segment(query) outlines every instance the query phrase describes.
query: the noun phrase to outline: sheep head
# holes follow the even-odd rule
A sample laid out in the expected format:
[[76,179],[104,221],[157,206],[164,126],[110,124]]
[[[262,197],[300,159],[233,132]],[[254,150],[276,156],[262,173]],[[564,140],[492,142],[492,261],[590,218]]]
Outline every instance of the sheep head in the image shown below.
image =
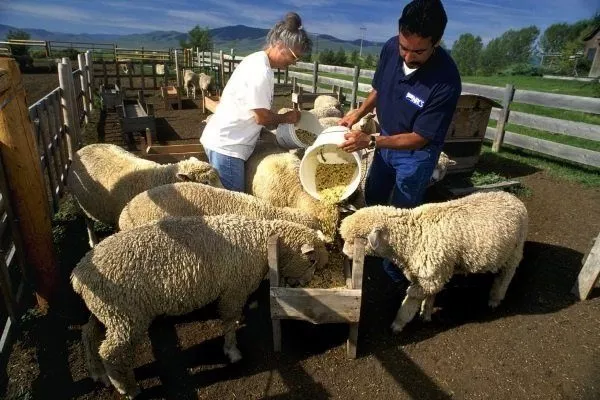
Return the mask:
[[351,259],[354,253],[354,240],[357,238],[367,239],[367,245],[365,249],[367,255],[387,257],[391,257],[390,238],[390,232],[388,226],[388,215],[396,212],[396,208],[384,206],[374,206],[360,209],[353,214],[344,218],[339,229],[341,237],[344,240],[343,253]]
[[177,169],[176,176],[178,180],[186,182],[187,181],[202,183],[215,187],[223,187],[217,172],[208,162],[201,161],[194,157],[190,157],[189,159],[182,161],[177,164]]

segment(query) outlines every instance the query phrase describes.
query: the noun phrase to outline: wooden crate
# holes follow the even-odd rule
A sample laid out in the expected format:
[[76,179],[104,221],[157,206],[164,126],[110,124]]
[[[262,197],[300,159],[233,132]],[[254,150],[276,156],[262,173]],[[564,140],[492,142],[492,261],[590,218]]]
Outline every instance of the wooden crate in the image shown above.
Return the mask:
[[146,132],[146,129],[150,129],[152,140],[157,140],[156,125],[154,115],[154,110],[152,104],[147,104],[144,99],[141,91],[139,91],[137,100],[127,99],[123,99],[120,108],[121,119],[120,117],[121,130],[125,141],[128,142],[128,138],[127,135],[137,132]]
[[151,133],[146,129],[146,148],[144,153],[140,155],[140,157],[160,163],[160,164],[175,163],[191,157],[195,157],[202,161],[208,162],[208,158],[205,153],[203,147],[200,143],[173,145],[154,145]]
[[465,93],[460,96],[450,125],[446,135],[443,151],[453,160],[458,164],[448,167],[448,174],[457,173],[472,173],[479,159],[484,138],[492,107],[501,107],[500,104],[488,98],[478,95]]
[[273,235],[268,242],[268,258],[270,270],[270,308],[272,323],[274,348],[276,352],[281,351],[281,331],[280,320],[285,319],[292,319],[308,321],[314,324],[337,323],[349,323],[349,337],[347,341],[347,354],[349,358],[356,358],[358,333],[362,296],[362,282],[363,278],[365,239],[356,239],[354,249],[354,256],[351,268],[349,263],[346,263],[345,274],[347,283],[346,288],[296,288],[282,287],[278,267],[278,257],[277,236]]

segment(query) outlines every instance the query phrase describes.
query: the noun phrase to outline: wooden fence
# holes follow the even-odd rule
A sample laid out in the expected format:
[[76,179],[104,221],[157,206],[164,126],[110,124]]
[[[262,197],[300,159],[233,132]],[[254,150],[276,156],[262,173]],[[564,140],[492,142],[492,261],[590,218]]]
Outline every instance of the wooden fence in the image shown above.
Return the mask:
[[8,349],[13,337],[13,332],[25,304],[23,295],[27,285],[34,281],[38,303],[43,306],[50,296],[57,283],[56,261],[53,249],[50,221],[50,216],[58,211],[59,202],[65,191],[65,183],[73,153],[81,144],[81,132],[93,107],[92,99],[94,94],[91,52],[78,56],[79,68],[74,71],[69,60],[65,58],[58,64],[59,86],[27,109],[29,110],[20,116],[18,111],[25,103],[25,95],[18,69],[12,66],[9,58],[0,59],[0,136],[2,142],[0,157],[0,287],[3,301],[0,305],[0,360],[3,368],[8,356]]

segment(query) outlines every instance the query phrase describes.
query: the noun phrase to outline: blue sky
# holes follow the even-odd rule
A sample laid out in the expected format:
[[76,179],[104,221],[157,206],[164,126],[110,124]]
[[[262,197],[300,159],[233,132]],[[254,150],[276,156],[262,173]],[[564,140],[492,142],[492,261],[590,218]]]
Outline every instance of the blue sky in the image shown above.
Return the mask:
[[[303,18],[304,27],[310,32],[333,35],[342,39],[357,39],[361,37],[360,27],[367,28],[364,32],[366,40],[382,41],[395,34],[397,19],[407,1],[361,0],[284,0],[276,1],[258,0],[252,1],[230,0],[132,0],[128,1],[108,0],[79,1],[75,0],[0,0],[0,23],[23,28],[36,28],[69,33],[114,33],[118,34],[139,33],[155,30],[174,30],[184,32],[189,30],[197,24],[213,28],[238,24],[264,28],[269,28],[289,10],[297,11]],[[444,3],[449,19],[444,40],[449,45],[463,33],[469,32],[481,36],[484,43],[508,30],[536,24],[541,31],[549,25],[559,22],[571,23],[580,19],[589,18],[600,9],[600,0],[445,0]]]

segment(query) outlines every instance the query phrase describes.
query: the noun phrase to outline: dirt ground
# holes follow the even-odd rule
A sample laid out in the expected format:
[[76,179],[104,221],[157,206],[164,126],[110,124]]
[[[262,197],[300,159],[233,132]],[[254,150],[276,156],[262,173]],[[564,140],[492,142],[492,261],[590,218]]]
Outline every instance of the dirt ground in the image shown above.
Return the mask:
[[[143,390],[141,399],[480,399],[599,399],[600,391],[600,290],[594,289],[589,300],[580,302],[570,293],[584,255],[600,228],[600,190],[552,178],[545,171],[485,154],[478,169],[520,180],[527,189],[522,197],[531,217],[524,258],[509,288],[505,301],[495,311],[486,308],[492,275],[455,277],[438,297],[432,323],[414,319],[399,336],[388,329],[407,287],[392,284],[379,267],[379,259],[366,259],[357,360],[346,359],[345,343],[349,329],[343,324],[319,325],[287,320],[282,323],[283,352],[273,353],[269,310],[268,285],[264,283],[250,299],[238,337],[244,360],[230,366],[222,352],[221,327],[212,306],[183,317],[158,318],[135,355],[136,377]],[[119,399],[115,391],[93,383],[87,375],[80,339],[80,327],[87,319],[85,307],[66,284],[69,271],[86,251],[85,229],[82,218],[66,211],[67,218],[57,219],[56,228],[64,242],[59,254],[65,287],[51,314],[41,317],[30,311],[23,319],[22,333],[13,346],[4,382],[6,399]],[[160,140],[186,139],[196,141],[204,118],[194,101],[186,101],[182,111],[164,111],[157,101]],[[110,113],[96,125],[99,139],[123,144],[115,115]],[[283,106],[289,97],[277,99]]]

